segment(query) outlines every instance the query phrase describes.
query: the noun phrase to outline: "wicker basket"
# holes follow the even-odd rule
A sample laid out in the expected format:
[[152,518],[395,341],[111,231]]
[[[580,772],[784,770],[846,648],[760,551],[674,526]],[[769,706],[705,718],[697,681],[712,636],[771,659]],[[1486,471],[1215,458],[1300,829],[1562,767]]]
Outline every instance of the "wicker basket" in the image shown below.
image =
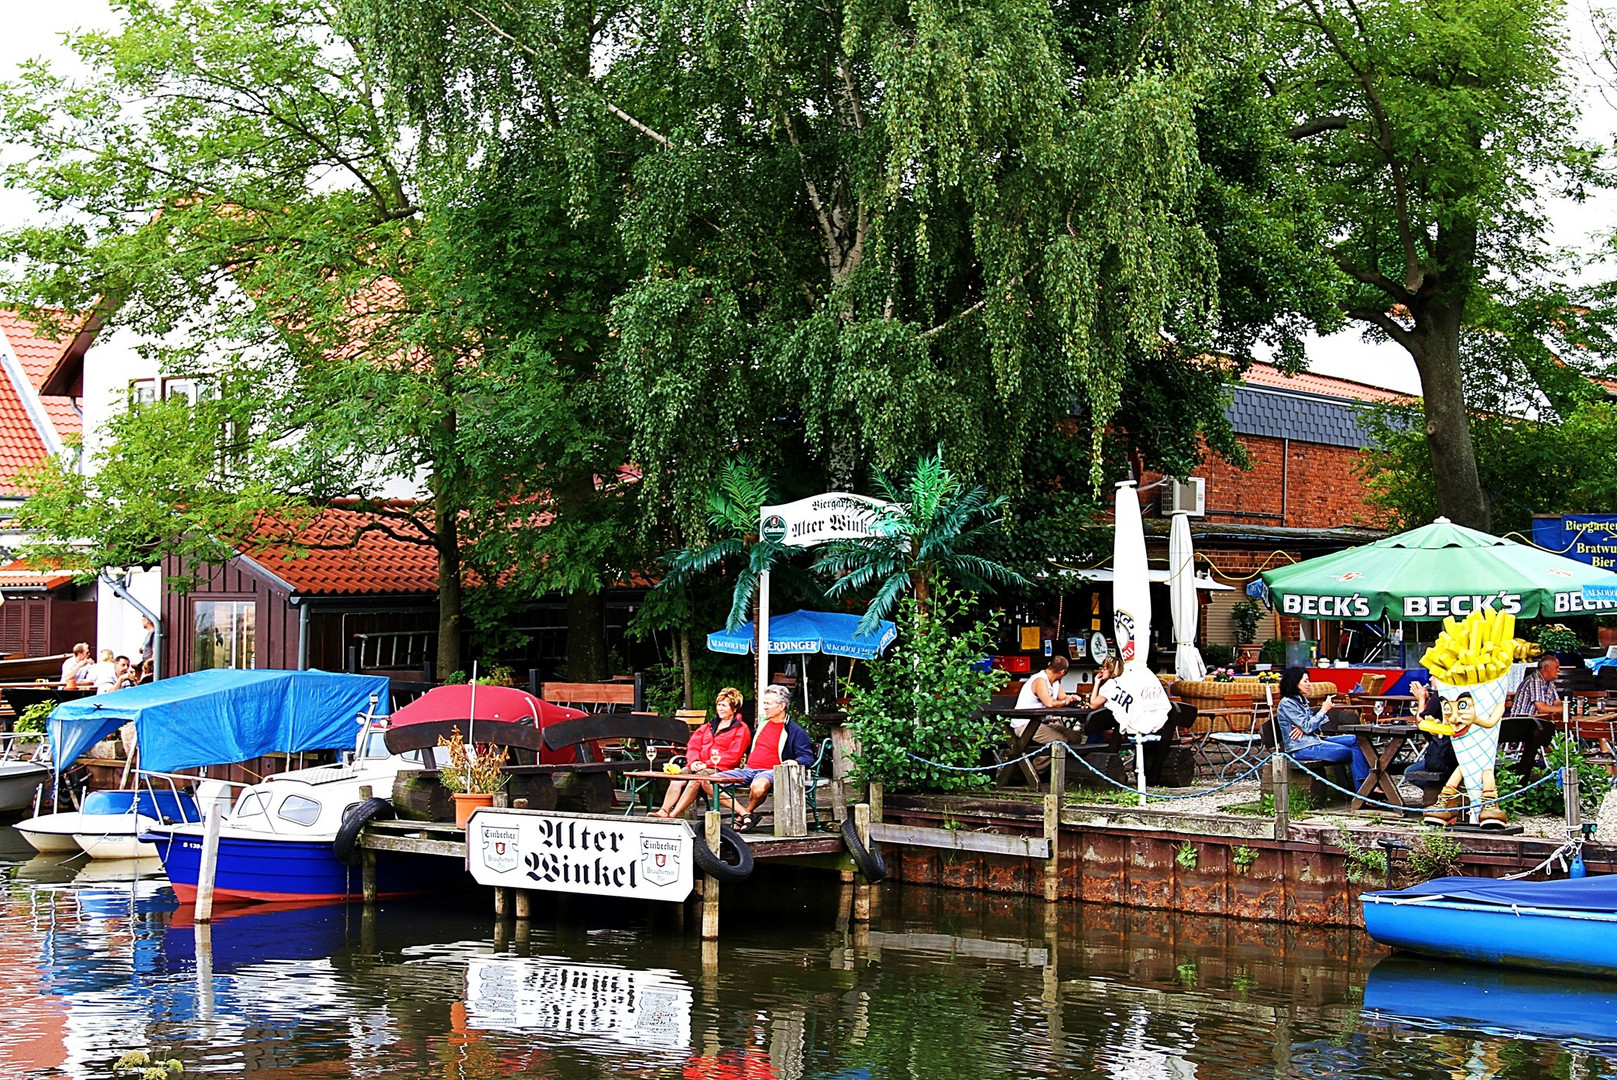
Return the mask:
[[[1200,710],[1223,707],[1225,698],[1232,696],[1250,696],[1260,703],[1266,700],[1265,685],[1255,677],[1239,677],[1231,681],[1221,682],[1211,680],[1179,681],[1174,683],[1169,692]],[[1317,701],[1337,692],[1335,684],[1330,682],[1311,682],[1309,697],[1311,701]],[[1266,684],[1272,687],[1276,684]]]

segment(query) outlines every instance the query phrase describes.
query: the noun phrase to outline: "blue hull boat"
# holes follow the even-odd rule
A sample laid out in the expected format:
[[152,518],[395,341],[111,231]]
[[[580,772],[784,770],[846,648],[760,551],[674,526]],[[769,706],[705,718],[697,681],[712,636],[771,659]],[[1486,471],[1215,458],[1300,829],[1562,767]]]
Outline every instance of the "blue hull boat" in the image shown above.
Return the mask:
[[1575,1040],[1590,1046],[1617,1048],[1617,985],[1607,980],[1575,978],[1517,970],[1462,965],[1396,954],[1383,959],[1368,973],[1362,1008],[1367,1019],[1449,1033],[1461,1030],[1533,1040]]
[[[216,901],[292,902],[331,901],[361,898],[361,868],[343,864],[336,856],[330,839],[269,838],[221,834],[215,882]],[[396,853],[379,853],[376,863],[379,898],[397,897],[431,891],[455,883],[458,875],[446,874],[442,859]],[[182,903],[195,900],[200,870],[202,840],[198,830],[148,832],[143,838],[155,843],[169,881]]]
[[1360,896],[1365,929],[1379,943],[1426,957],[1582,975],[1617,977],[1617,875],[1541,882],[1497,880],[1462,877],[1439,878],[1405,889],[1368,893]]

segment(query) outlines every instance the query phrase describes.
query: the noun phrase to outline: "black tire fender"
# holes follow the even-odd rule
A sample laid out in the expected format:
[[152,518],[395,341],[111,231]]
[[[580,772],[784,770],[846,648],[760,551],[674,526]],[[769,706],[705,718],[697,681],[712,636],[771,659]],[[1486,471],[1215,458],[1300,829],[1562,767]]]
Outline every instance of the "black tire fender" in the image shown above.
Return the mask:
[[860,840],[855,822],[852,818],[845,818],[842,823],[841,830],[843,841],[858,871],[871,884],[882,881],[887,875],[885,864],[880,852],[866,847]]
[[353,806],[346,811],[333,842],[334,852],[338,860],[346,866],[356,866],[360,861],[361,853],[358,843],[359,836],[364,827],[373,821],[394,819],[394,808],[388,800],[372,797]]
[[[754,868],[754,857],[750,847],[738,832],[728,825],[720,825],[720,850],[717,855],[709,848],[701,832],[693,830],[693,856],[696,866],[704,873],[722,883],[740,882],[750,876]],[[734,861],[730,862],[721,857],[727,851],[734,854]]]

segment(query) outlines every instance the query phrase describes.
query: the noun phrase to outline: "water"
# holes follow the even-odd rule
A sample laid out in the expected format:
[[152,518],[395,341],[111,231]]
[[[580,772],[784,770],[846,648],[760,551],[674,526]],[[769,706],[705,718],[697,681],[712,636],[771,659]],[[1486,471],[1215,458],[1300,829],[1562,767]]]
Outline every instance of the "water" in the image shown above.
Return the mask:
[[867,931],[847,921],[849,895],[823,874],[766,869],[728,893],[720,945],[705,947],[672,908],[539,898],[531,931],[495,926],[483,893],[380,905],[372,916],[357,906],[239,909],[200,935],[153,867],[0,854],[0,1001],[8,1026],[0,1045],[0,1077],[112,1077],[118,1056],[135,1049],[171,1052],[191,1075],[267,1072],[278,1078],[708,1077],[741,1080],[1033,1077],[1617,1077],[1617,984],[1470,971],[1384,955],[1361,934],[1064,905],[1049,924],[1041,904],[1020,899],[884,885],[875,922]]

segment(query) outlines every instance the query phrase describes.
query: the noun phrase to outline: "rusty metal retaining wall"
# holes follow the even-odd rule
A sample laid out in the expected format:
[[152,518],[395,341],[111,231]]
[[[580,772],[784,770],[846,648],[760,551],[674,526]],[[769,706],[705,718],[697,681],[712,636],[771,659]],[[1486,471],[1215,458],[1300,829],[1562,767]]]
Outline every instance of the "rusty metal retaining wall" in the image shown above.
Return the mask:
[[[1237,822],[1179,817],[1134,810],[1066,808],[1062,815],[1058,897],[1067,900],[1313,926],[1359,926],[1358,893],[1386,886],[1383,880],[1348,881],[1352,864],[1336,841],[1336,828],[1297,823],[1283,843],[1272,838],[1272,821]],[[883,853],[892,878],[954,889],[1034,895],[1043,893],[1043,860],[887,845]],[[882,818],[889,823],[1040,835],[1036,803],[935,797],[889,797]],[[1534,866],[1555,848],[1554,840],[1455,833],[1465,849],[1457,872],[1495,877]],[[1377,834],[1409,840],[1412,828],[1394,824],[1358,835],[1360,845],[1373,845]],[[1613,851],[1590,846],[1584,856],[1591,866],[1617,870]],[[1402,881],[1408,874],[1408,862],[1395,857],[1394,869]]]

